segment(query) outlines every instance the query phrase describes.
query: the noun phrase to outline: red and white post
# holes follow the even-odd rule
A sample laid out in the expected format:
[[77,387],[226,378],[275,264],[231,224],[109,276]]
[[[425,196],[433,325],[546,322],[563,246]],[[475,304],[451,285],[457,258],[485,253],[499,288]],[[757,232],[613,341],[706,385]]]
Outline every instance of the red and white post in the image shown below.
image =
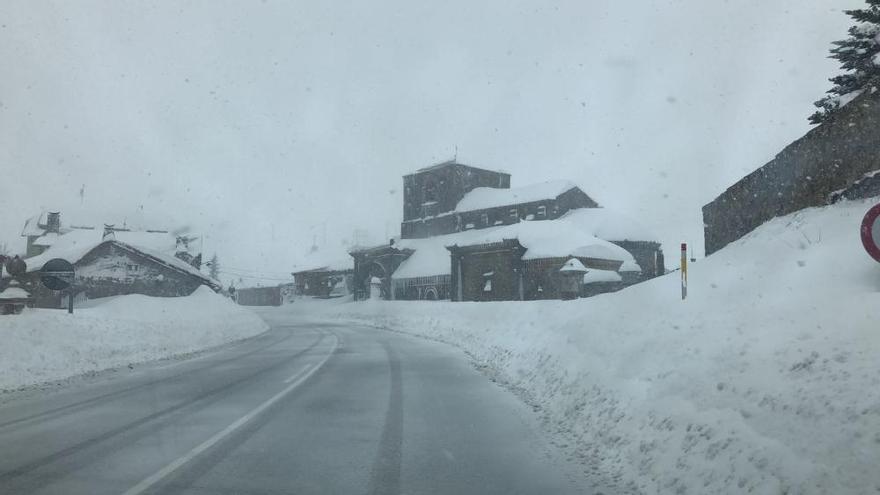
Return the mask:
[[685,300],[687,295],[687,243],[681,243],[681,296],[682,300]]

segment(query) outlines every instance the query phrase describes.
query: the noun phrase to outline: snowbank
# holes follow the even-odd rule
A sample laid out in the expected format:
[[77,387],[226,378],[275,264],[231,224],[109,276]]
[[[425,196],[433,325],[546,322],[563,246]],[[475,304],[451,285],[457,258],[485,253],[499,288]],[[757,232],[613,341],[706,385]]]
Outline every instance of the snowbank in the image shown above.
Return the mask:
[[269,327],[255,314],[202,286],[188,297],[166,298],[132,295],[115,297],[95,306],[76,310],[72,316],[61,310],[29,309],[19,316],[0,316],[0,334],[4,342],[0,349],[0,389],[11,389],[86,373],[201,350],[261,333]]
[[311,305],[313,317],[348,318],[447,342],[463,348],[543,413],[545,424],[565,451],[584,462],[587,475],[617,484],[621,491],[651,493],[866,493],[880,490],[880,315],[880,266],[863,253],[858,234],[861,218],[872,202],[854,202],[804,211],[774,220],[710,257],[689,267],[689,300],[681,302],[677,273],[614,293],[567,302],[485,303],[392,302]]

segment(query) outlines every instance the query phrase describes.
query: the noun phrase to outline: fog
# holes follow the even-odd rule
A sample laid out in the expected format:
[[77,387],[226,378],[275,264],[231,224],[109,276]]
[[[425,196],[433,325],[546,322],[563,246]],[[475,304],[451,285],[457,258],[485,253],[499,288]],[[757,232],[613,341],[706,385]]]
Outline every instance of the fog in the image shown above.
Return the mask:
[[61,210],[63,221],[172,229],[186,227],[203,235],[204,254],[218,253],[226,280],[245,275],[269,284],[286,276],[313,242],[333,248],[363,228],[376,243],[398,233],[402,212],[401,175],[456,155],[459,162],[512,173],[512,186],[559,178],[572,180],[601,204],[636,217],[660,235],[673,260],[678,241],[688,241],[702,254],[701,206],[811,128],[806,119],[838,68],[826,56],[830,41],[844,37],[850,20],[840,10],[864,4],[861,0],[707,2],[703,0],[624,2],[611,1],[284,2],[267,0],[260,2],[4,2],[0,21],[0,192],[0,240],[19,252],[25,245],[19,234],[24,220],[44,209]]

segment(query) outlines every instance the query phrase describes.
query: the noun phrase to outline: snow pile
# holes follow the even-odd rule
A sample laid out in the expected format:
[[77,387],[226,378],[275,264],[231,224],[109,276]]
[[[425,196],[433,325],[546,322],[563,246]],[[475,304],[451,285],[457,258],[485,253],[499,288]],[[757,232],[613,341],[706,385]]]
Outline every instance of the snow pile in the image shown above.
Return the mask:
[[[0,316],[0,333],[3,337],[3,344],[0,348],[0,389],[13,389],[33,384],[60,379],[80,374],[197,351],[255,335],[267,330],[267,325],[255,314],[202,286],[188,297],[162,298],[139,295],[118,296],[92,307],[75,310],[72,316],[61,310],[30,309],[17,316]],[[103,300],[93,300],[92,305]]]
[[861,250],[858,225],[871,202],[847,202],[777,218],[719,252],[689,267],[689,300],[681,302],[678,274],[672,274],[613,293],[575,301],[476,303],[391,302],[310,307],[313,317],[347,318],[443,341],[460,347],[542,412],[545,424],[571,456],[584,462],[587,477],[609,480],[625,492],[660,493],[866,493],[880,491],[880,322],[880,267]]
[[573,182],[562,180],[558,180],[534,184],[517,188],[506,189],[487,187],[478,187],[468,192],[457,204],[455,211],[464,212],[505,206],[509,206],[545,200],[551,200],[572,189],[577,187]]
[[621,282],[622,278],[619,273],[613,271],[593,269],[584,274],[583,279],[583,284],[598,283],[612,283]]

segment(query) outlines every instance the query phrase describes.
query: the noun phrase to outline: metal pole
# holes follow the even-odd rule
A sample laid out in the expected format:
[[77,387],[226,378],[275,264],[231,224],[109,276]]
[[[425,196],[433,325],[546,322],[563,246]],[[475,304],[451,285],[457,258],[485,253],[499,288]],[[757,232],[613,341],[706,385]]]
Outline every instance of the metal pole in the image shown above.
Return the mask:
[[687,295],[687,243],[681,243],[681,296],[682,300],[685,300]]
[[74,292],[72,287],[68,289],[68,314],[73,314],[73,306]]

